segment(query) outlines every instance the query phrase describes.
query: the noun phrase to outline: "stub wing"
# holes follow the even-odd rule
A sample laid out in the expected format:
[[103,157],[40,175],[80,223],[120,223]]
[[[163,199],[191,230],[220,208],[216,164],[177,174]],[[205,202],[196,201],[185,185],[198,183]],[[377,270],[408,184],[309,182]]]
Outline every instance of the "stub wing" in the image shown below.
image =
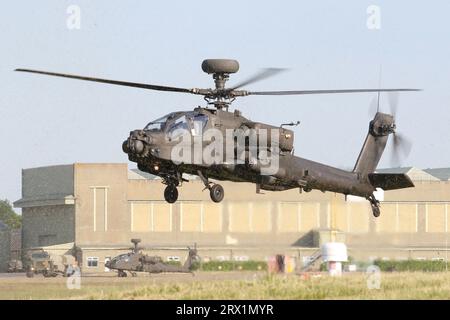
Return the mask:
[[405,174],[387,173],[388,174],[382,173],[370,173],[368,176],[371,183],[374,187],[383,189],[384,191],[391,190],[400,189],[414,187],[412,180]]

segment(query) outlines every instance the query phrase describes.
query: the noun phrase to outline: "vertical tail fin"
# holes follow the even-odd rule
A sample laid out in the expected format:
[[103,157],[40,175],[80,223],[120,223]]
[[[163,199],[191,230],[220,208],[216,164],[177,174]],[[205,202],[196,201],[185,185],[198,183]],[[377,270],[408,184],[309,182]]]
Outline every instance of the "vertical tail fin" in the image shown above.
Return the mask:
[[384,151],[388,138],[389,134],[393,132],[395,128],[394,120],[391,115],[377,112],[374,118],[369,125],[369,131],[359,155],[353,171],[359,173],[367,175],[374,172]]

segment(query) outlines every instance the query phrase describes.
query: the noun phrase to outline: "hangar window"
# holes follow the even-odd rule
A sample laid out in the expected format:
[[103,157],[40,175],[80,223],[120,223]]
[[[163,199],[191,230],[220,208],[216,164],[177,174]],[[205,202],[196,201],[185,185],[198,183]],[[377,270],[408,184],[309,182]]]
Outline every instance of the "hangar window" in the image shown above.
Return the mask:
[[98,267],[98,263],[99,259],[98,257],[88,257],[87,260],[87,267]]

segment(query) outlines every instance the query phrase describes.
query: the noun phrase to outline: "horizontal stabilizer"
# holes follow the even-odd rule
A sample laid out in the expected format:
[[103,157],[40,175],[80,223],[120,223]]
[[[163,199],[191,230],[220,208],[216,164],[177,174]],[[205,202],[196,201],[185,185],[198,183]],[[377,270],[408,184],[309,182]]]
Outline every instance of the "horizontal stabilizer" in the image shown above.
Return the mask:
[[371,183],[374,187],[383,189],[384,190],[392,190],[405,188],[414,187],[414,185],[410,178],[405,174],[395,174],[387,173],[389,174],[379,173],[372,173],[368,175]]

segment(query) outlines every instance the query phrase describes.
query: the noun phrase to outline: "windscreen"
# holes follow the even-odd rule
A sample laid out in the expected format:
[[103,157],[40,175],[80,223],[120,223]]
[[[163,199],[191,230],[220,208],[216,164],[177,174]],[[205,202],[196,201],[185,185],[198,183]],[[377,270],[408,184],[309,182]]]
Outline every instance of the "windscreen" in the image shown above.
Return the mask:
[[144,130],[153,131],[161,131],[165,129],[165,126],[167,121],[172,114],[169,114],[165,116],[155,120],[149,123],[144,129]]

